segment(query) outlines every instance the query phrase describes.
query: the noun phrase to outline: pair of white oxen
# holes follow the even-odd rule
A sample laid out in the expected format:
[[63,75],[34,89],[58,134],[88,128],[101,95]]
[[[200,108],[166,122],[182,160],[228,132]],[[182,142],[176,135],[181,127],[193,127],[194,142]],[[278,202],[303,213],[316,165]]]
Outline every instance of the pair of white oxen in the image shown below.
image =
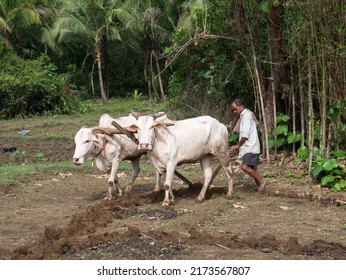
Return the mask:
[[[131,115],[114,119],[107,114],[101,116],[98,127],[89,128],[83,127],[75,134],[75,152],[73,158],[74,164],[81,164],[88,159],[94,159],[98,168],[105,173],[111,171],[108,181],[109,185],[106,199],[112,199],[112,190],[114,186],[118,194],[123,195],[117,176],[118,166],[122,160],[130,160],[132,165],[132,172],[131,179],[124,192],[129,194],[140,169],[139,165],[140,157],[146,152],[150,161],[156,169],[157,176],[154,191],[159,191],[161,174],[166,174],[164,183],[165,195],[162,206],[167,207],[174,199],[172,191],[172,182],[175,170],[178,164],[200,162],[204,175],[204,184],[197,198],[200,203],[204,200],[207,189],[211,183],[213,175],[211,163],[214,156],[218,159],[226,174],[228,182],[227,196],[231,197],[233,189],[232,173],[228,143],[228,132],[226,126],[210,116],[206,116],[176,121],[169,120],[164,112],[148,115]],[[138,140],[137,144],[112,125],[113,121],[136,136]]]

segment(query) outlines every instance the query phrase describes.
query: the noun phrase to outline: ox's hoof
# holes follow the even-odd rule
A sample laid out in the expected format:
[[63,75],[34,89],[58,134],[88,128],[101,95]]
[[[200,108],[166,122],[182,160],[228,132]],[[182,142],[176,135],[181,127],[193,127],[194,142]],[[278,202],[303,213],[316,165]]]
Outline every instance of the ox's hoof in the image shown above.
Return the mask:
[[169,203],[165,202],[162,204],[162,208],[166,210],[169,209],[170,205]]
[[195,202],[200,203],[204,202],[205,198],[206,197],[202,194],[199,194],[195,201]]
[[232,197],[232,192],[228,192],[226,195],[227,200],[228,199],[231,199]]

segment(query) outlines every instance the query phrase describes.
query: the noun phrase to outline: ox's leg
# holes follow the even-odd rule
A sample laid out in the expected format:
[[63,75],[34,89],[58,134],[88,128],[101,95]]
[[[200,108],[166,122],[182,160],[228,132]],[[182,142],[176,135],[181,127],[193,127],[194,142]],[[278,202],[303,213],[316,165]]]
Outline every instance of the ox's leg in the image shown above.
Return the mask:
[[[173,164],[167,164],[166,171],[165,182],[164,184],[165,196],[164,200],[162,204],[162,207],[168,207],[170,203],[170,200],[173,204],[174,200],[174,196],[172,190],[171,191],[172,186],[172,182],[174,174],[174,171],[176,166]],[[171,196],[171,200],[169,199]]]
[[155,187],[153,191],[156,192],[160,191],[160,189],[161,175],[156,169],[156,182]]
[[233,189],[233,179],[232,174],[233,172],[231,166],[231,162],[230,157],[226,154],[228,153],[224,153],[219,157],[218,158],[226,174],[228,181],[228,188],[227,197],[232,197]]
[[122,196],[122,191],[120,187],[118,178],[116,174],[117,172],[120,161],[121,160],[114,159],[112,162],[111,172],[109,177],[108,182],[109,186],[108,187],[108,191],[107,195],[105,199],[112,199],[112,190],[114,186],[117,194],[120,196]]
[[125,194],[129,194],[131,191],[134,183],[139,173],[140,169],[139,165],[140,157],[138,157],[133,160],[131,160],[132,170],[131,177],[130,181],[125,190]]
[[203,202],[205,197],[205,194],[210,184],[212,176],[212,172],[211,163],[212,156],[208,155],[204,157],[203,157],[200,162],[201,162],[201,166],[204,174],[204,183],[202,188],[197,198],[197,202]]

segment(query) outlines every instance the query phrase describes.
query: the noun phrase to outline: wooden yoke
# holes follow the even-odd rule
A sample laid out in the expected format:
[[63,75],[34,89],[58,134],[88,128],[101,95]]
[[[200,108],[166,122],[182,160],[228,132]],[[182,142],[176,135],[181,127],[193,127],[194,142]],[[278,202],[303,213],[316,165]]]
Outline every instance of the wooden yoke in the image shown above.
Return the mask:
[[112,125],[116,127],[118,130],[129,138],[134,142],[137,144],[139,143],[137,138],[131,133],[127,130],[121,126],[115,121],[112,121]]

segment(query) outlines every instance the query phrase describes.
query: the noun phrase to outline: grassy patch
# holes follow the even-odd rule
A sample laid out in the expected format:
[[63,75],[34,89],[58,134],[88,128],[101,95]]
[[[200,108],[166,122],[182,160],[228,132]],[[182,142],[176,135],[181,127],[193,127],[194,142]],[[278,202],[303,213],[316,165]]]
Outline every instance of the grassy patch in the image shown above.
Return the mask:
[[139,101],[133,98],[118,98],[116,99],[111,99],[106,103],[95,101],[96,100],[86,102],[88,108],[86,113],[90,115],[91,113],[98,114],[102,114],[107,113],[114,117],[118,117],[121,116],[126,115],[133,111],[141,112],[145,112],[152,113],[158,111],[164,111],[160,104],[156,104],[148,99],[143,98]]
[[39,162],[41,163],[37,163],[26,165],[20,165],[6,164],[0,167],[0,180],[9,181],[7,180],[12,180],[24,175],[29,175],[36,171],[37,169],[44,170],[54,168],[69,168],[74,169],[79,167],[75,166],[70,162],[48,163],[50,162]]
[[312,221],[309,221],[307,224],[308,226],[313,227],[317,227],[317,226],[316,222]]

